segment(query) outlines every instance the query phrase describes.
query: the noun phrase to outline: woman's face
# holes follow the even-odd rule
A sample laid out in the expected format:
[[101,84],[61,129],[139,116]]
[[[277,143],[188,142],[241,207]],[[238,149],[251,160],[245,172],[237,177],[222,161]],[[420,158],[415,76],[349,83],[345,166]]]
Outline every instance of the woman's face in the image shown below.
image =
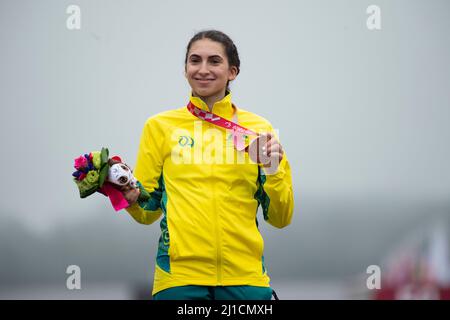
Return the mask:
[[194,93],[202,97],[207,97],[219,94],[225,91],[226,85],[228,80],[234,80],[237,74],[237,67],[230,67],[222,44],[206,38],[193,42],[189,51],[186,66],[185,75]]

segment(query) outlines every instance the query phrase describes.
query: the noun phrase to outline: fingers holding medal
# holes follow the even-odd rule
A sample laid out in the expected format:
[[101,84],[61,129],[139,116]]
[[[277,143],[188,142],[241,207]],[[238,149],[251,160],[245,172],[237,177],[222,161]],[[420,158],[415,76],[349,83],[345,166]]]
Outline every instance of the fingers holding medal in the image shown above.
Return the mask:
[[248,148],[249,155],[252,160],[253,161],[259,164],[262,164],[265,169],[265,172],[269,174],[274,174],[277,170],[280,163],[284,156],[284,151],[280,143],[276,138],[274,134],[269,132],[270,133],[262,133],[255,139],[251,142]]

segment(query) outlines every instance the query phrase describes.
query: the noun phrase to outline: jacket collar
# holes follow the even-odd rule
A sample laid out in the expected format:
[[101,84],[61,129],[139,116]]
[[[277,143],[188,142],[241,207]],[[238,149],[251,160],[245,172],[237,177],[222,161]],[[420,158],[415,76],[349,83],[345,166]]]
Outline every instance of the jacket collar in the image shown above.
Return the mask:
[[[234,111],[231,99],[231,92],[227,90],[224,97],[220,100],[214,103],[212,110],[213,113],[227,119],[231,119],[233,115]],[[207,105],[201,98],[194,96],[191,91],[190,97],[190,101],[197,107],[203,110],[210,111]]]

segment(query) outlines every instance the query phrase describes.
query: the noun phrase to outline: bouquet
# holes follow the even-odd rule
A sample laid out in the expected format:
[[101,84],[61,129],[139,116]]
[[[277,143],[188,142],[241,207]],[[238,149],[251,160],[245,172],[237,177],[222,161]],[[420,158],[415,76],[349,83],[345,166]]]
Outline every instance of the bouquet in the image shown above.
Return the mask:
[[128,202],[123,195],[120,188],[128,185],[133,188],[139,188],[140,190],[138,201],[146,201],[151,197],[139,181],[133,176],[132,171],[125,163],[123,163],[120,157],[116,156],[109,159],[109,150],[103,147],[101,151],[93,151],[88,154],[81,155],[74,160],[74,166],[76,170],[72,175],[73,179],[77,186],[81,198],[85,198],[96,192],[101,193],[109,198],[115,210],[118,211],[129,206]]

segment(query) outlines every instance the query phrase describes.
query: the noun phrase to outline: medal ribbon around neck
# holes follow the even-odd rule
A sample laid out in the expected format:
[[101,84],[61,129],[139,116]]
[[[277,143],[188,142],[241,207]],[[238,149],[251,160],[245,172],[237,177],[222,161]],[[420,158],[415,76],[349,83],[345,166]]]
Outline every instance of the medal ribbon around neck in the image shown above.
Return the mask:
[[[206,121],[215,125],[232,131],[234,147],[239,151],[248,151],[248,148],[246,147],[242,137],[244,134],[249,135],[259,136],[259,134],[236,123],[236,122],[228,120],[224,118],[209,111],[201,109],[196,106],[190,101],[187,106],[187,108],[193,115],[202,120]],[[234,111],[234,117],[237,113],[237,108],[233,105]]]

